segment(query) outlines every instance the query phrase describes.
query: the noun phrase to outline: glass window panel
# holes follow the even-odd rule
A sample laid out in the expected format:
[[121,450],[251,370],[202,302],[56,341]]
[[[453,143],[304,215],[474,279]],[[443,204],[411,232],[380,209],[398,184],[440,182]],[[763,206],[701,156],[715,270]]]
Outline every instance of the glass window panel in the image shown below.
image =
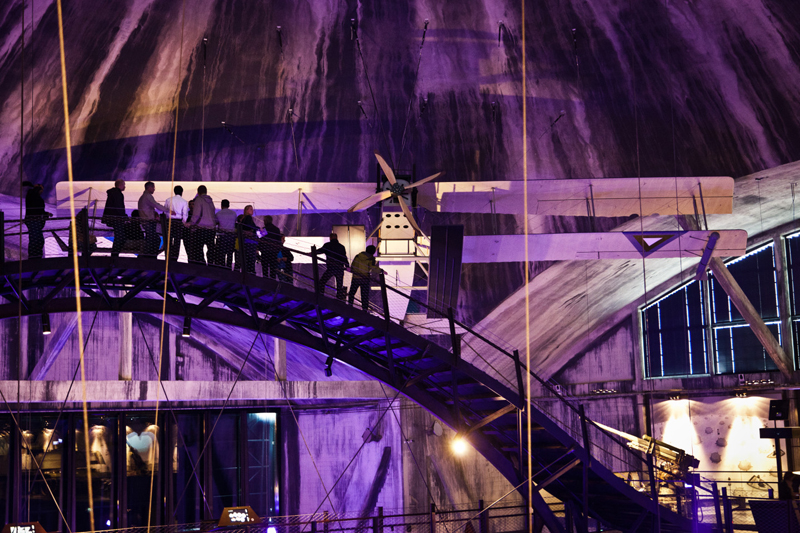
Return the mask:
[[247,413],[247,450],[248,456],[247,463],[248,489],[249,493],[247,502],[260,517],[271,516],[278,514],[278,499],[275,432],[276,426],[276,413]]
[[[154,424],[154,415],[145,416],[126,416],[126,474],[127,490],[127,523],[128,527],[139,526],[148,526],[148,513],[150,513],[150,524],[158,524],[161,481],[159,465],[161,433],[159,427]],[[155,477],[152,481],[152,492],[151,489],[151,477]]]
[[800,233],[795,234],[787,237],[785,241],[787,269],[789,276],[789,281],[791,313],[795,316],[800,315]]
[[204,507],[201,482],[203,478],[202,464],[198,465],[198,457],[203,444],[202,437],[203,422],[201,413],[176,414],[177,426],[173,420],[173,433],[175,437],[173,456],[173,499],[175,510],[175,518],[178,524],[197,522],[202,520]]
[[[21,462],[22,474],[21,485],[27,497],[21,500],[21,517],[35,517],[46,530],[50,532],[63,530],[63,522],[58,510],[61,505],[61,484],[63,453],[63,437],[67,430],[67,420],[61,420],[56,428],[56,417],[22,416],[20,422],[26,443],[21,443]],[[44,480],[37,470],[37,463],[41,469]]]
[[684,375],[703,374],[708,373],[706,354],[706,328],[703,301],[702,286],[696,282],[692,282],[648,306],[643,313],[646,343],[646,358],[648,377],[658,377]]
[[[726,263],[728,269],[746,296],[764,320],[773,320],[779,317],[777,298],[777,285],[773,246],[771,243],[742,257]],[[714,301],[714,307],[713,320],[715,325],[744,322],[742,317],[716,279],[710,276]]]
[[[718,373],[739,373],[773,371],[778,369],[748,325],[747,326],[723,327],[715,328],[715,342],[717,353],[717,365]],[[766,324],[777,340],[781,341],[779,324]]]
[[[112,511],[112,504],[115,500],[113,451],[116,445],[115,438],[117,423],[116,416],[89,416],[89,464],[87,469],[83,418],[78,415],[75,419],[75,522],[77,531],[90,531],[90,509],[94,510],[95,529],[110,529],[113,520]],[[91,504],[88,495],[88,471],[91,471],[93,498]]]
[[239,427],[240,414],[221,414],[211,437],[211,455],[213,507],[214,516],[218,516],[224,507],[238,506],[240,499],[239,467],[238,425]]

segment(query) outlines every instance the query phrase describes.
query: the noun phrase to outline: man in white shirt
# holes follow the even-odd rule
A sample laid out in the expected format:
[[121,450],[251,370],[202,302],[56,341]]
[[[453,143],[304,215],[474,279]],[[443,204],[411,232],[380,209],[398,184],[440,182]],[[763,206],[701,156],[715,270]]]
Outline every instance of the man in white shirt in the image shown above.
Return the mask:
[[167,199],[164,205],[174,213],[171,217],[171,225],[170,234],[171,238],[170,249],[170,259],[177,259],[179,255],[181,243],[185,236],[185,224],[188,218],[188,202],[182,198],[183,188],[179,185],[174,187],[174,196]]

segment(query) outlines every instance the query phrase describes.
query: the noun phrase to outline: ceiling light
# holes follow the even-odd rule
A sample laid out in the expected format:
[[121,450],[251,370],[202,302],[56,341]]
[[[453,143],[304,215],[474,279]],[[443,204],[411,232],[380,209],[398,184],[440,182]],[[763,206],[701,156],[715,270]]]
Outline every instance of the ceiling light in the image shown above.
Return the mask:
[[191,337],[191,317],[187,316],[186,316],[184,320],[183,331],[181,336],[187,338]]
[[43,313],[41,317],[42,325],[42,334],[45,335],[50,335],[51,333],[51,327],[48,313]]
[[463,437],[457,436],[451,441],[451,446],[453,453],[457,456],[463,456],[466,452],[468,448],[467,441]]

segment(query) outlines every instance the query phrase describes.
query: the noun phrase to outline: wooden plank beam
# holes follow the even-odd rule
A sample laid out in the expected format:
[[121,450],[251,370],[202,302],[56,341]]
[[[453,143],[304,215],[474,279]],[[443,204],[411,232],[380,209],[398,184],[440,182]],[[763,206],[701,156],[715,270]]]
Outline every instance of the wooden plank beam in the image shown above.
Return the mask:
[[[708,264],[718,282],[758,339],[768,355],[774,362],[783,375],[790,379],[793,371],[792,362],[747,297],[736,280],[719,257],[713,257]],[[697,227],[697,221],[692,217],[691,216],[676,217],[681,225],[689,230]]]
[[[700,258],[704,253],[711,234],[718,232],[719,236],[710,254],[714,256],[731,257],[744,255],[747,243],[747,232],[743,230],[720,230],[716,232],[706,231],[677,232],[673,231],[536,234],[527,236],[530,261],[589,260],[687,257]],[[521,235],[464,236],[463,263],[524,262],[525,236]]]

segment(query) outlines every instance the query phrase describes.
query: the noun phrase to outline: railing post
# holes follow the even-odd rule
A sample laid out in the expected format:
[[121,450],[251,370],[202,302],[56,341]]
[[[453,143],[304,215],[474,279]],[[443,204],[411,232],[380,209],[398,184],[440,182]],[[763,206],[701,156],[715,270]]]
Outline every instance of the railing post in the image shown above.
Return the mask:
[[720,496],[717,484],[716,482],[712,482],[712,493],[714,501],[716,519],[718,531],[721,533],[723,530],[723,526],[721,510],[720,503]]
[[320,290],[319,281],[319,269],[317,249],[315,245],[312,245],[311,249],[312,265],[312,269],[315,293],[319,294]]
[[454,312],[451,306],[448,309],[448,318],[450,329],[451,341],[453,354],[456,360],[460,359],[461,356],[460,351],[460,342],[457,336],[456,331],[454,316]]
[[323,532],[325,533],[329,533],[329,521],[328,510],[324,510],[323,513]]
[[430,514],[429,512],[430,526],[429,533],[437,533],[437,526],[436,507],[434,503],[431,503],[430,506]]
[[522,367],[520,359],[519,351],[515,349],[513,352],[513,359],[515,366],[518,389],[518,392],[522,400],[525,396],[525,391],[523,383],[522,374]]
[[384,317],[387,324],[388,325],[391,319],[390,311],[389,307],[388,298],[384,271],[382,269],[379,275],[380,288],[383,308]]
[[479,499],[479,509],[480,513],[479,518],[479,533],[489,533],[488,520],[489,516],[489,509],[484,509],[484,501]]
[[[246,272],[246,266],[247,262],[246,258],[244,234],[243,228],[242,224],[238,223],[236,225],[238,244],[239,252],[238,257],[234,258],[238,260],[235,266],[239,268],[242,273],[243,280]],[[184,238],[188,235],[185,231]]]
[[723,508],[725,525],[725,531],[728,533],[733,533],[733,525],[732,508],[730,500],[727,494],[727,488],[723,486],[722,491]]
[[84,257],[88,257],[90,248],[89,225],[88,209],[86,211],[86,216],[82,217],[80,230],[83,235],[82,252],[81,252]]
[[655,475],[655,469],[652,455],[648,454],[647,459],[648,468],[650,481],[651,497],[654,507],[654,524],[653,531],[660,533],[661,529],[660,516],[660,510],[658,496],[658,486]]
[[699,505],[698,498],[698,493],[697,488],[693,485],[691,490],[692,504],[692,509],[693,517],[692,515],[693,531],[696,533],[699,527],[698,512]]
[[373,517],[373,522],[372,533],[383,533],[383,507],[378,507],[378,512],[377,516]]
[[317,533],[317,522],[312,520],[310,529],[311,533]]
[[583,492],[582,496],[583,502],[583,513],[587,531],[588,531],[589,517],[589,493],[588,482],[591,457],[590,450],[590,444],[584,408],[583,403],[578,406],[582,431],[584,450],[587,458],[583,463],[583,473],[582,486]]

